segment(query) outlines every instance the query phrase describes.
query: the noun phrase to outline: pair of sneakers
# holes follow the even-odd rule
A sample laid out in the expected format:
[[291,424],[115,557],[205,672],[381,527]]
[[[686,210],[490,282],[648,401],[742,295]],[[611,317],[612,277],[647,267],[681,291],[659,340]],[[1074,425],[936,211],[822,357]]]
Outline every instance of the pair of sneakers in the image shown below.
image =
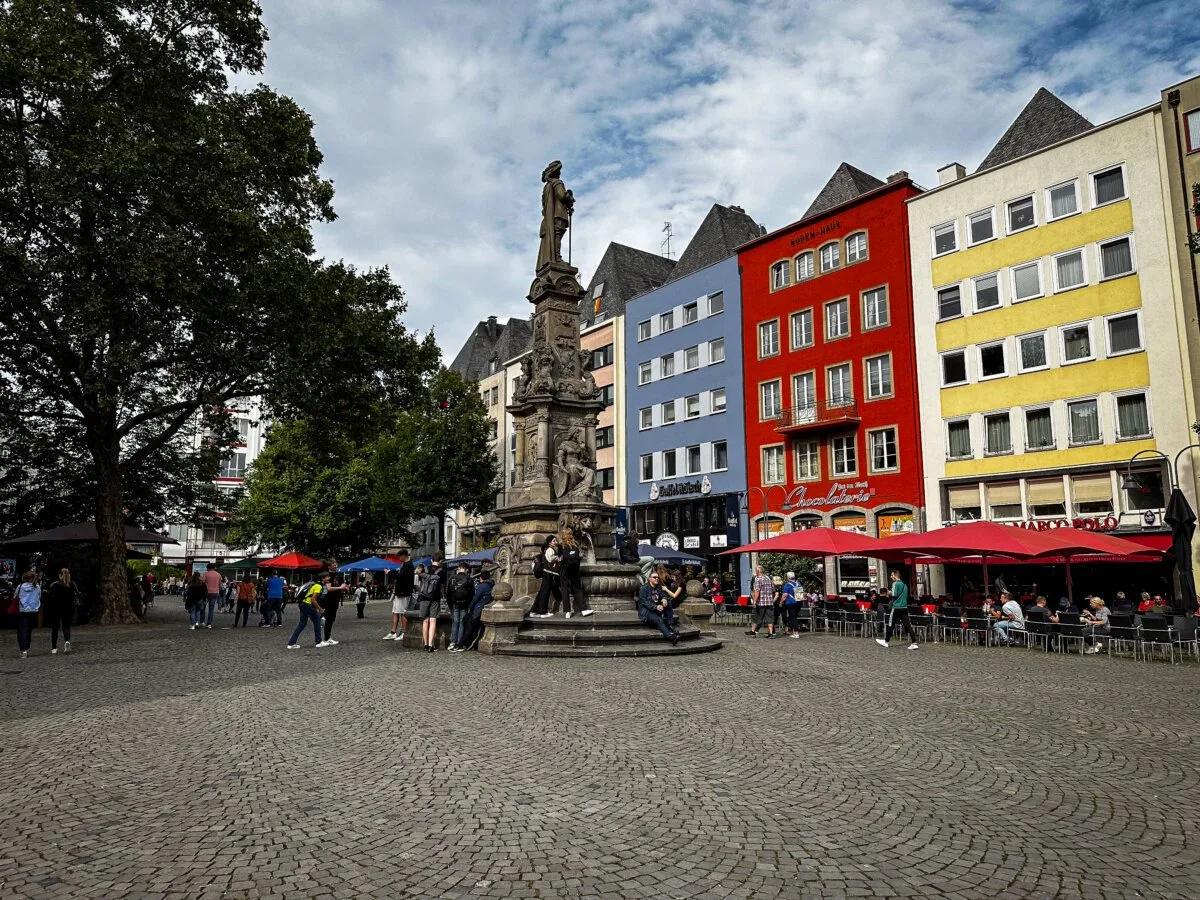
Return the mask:
[[448,646],[448,652],[455,653],[460,653],[465,651],[465,647],[460,646],[458,645],[452,644]]
[[[883,639],[875,639],[875,642],[882,647],[887,648],[890,646],[889,642]],[[914,642],[907,646],[907,650],[915,650],[919,649],[919,645]]]
[[389,632],[381,639],[387,641],[402,640],[401,636],[394,632]]
[[[71,654],[71,645],[70,641],[64,641],[63,654]],[[59,651],[57,647],[52,647],[51,652],[52,655],[57,655]]]

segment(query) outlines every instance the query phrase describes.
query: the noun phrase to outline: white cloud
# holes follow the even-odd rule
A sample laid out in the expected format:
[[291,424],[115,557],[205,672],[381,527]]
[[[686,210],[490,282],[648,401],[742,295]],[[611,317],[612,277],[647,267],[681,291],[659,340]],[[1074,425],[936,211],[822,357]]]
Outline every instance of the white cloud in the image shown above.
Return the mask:
[[902,168],[929,185],[937,167],[956,158],[973,168],[1036,89],[1044,83],[1096,122],[1154,101],[1160,88],[1200,70],[1196,22],[1167,4],[1117,5],[1098,19],[1095,4],[1054,0],[969,4],[944,0],[695,1],[686,5],[657,0],[509,4],[375,0],[263,0],[271,40],[266,81],[297,99],[314,117],[340,219],[317,233],[320,252],[365,266],[387,265],[408,294],[412,326],[436,329],[445,354],[452,357],[473,323],[488,315],[528,315],[526,298],[536,252],[541,168],[552,158],[564,159],[564,175],[578,197],[572,252],[585,281],[610,240],[658,250],[664,220],[673,221],[680,250],[712,202],[737,203],[770,228],[794,221],[843,158],[881,177]]

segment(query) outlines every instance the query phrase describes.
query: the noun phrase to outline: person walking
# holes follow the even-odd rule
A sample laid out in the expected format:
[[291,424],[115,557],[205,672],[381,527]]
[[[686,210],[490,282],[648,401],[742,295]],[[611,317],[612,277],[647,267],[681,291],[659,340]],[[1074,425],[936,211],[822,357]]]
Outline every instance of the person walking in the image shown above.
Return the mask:
[[785,632],[789,637],[799,639],[798,621],[799,601],[798,593],[802,591],[796,579],[795,572],[789,571],[787,575],[787,579],[782,588]]
[[299,612],[299,619],[296,627],[287,645],[287,649],[299,649],[298,641],[310,620],[312,622],[315,638],[314,647],[322,648],[330,645],[323,639],[322,624],[322,608],[320,601],[323,591],[323,585],[316,581],[308,581],[297,591],[297,604]]
[[451,613],[451,631],[448,648],[449,652],[461,652],[465,647],[465,635],[466,621],[474,595],[474,581],[470,575],[467,564],[464,560],[457,565],[455,573],[449,578],[446,594]]
[[908,587],[902,579],[898,570],[892,570],[890,574],[891,588],[891,600],[887,623],[883,638],[877,638],[876,643],[885,648],[889,647],[891,636],[902,628],[904,633],[911,640],[907,650],[915,650],[919,648],[909,617],[908,602],[909,596]]
[[247,575],[237,585],[237,608],[233,627],[238,627],[239,618],[243,628],[248,627],[248,619],[251,608],[255,602],[256,592],[256,585],[254,579]]
[[365,582],[360,581],[355,590],[355,598],[357,610],[357,618],[361,619],[365,618],[365,608],[368,597],[368,590]]
[[384,636],[383,640],[402,640],[407,631],[408,623],[408,614],[412,605],[416,586],[415,568],[406,549],[400,549],[396,555],[402,563],[397,571],[392,598],[392,607],[391,630]]
[[674,612],[669,598],[663,593],[660,574],[656,569],[649,573],[647,583],[640,587],[637,599],[637,609],[640,620],[657,628],[665,639],[675,646],[679,641],[679,636],[674,627]]
[[59,633],[61,628],[64,641],[63,650],[65,655],[71,653],[71,629],[78,597],[78,588],[72,583],[70,570],[65,567],[60,569],[58,578],[45,592],[46,612],[51,629],[51,654],[57,654]]
[[560,541],[561,557],[561,587],[565,617],[569,619],[573,613],[586,617],[592,615],[593,611],[585,598],[581,578],[582,553],[571,526],[563,528]]
[[184,605],[188,613],[190,630],[195,630],[202,625],[205,604],[207,596],[207,590],[200,574],[193,572],[188,581],[184,590]]
[[18,613],[17,631],[20,657],[27,658],[31,643],[32,631],[42,604],[42,592],[36,571],[30,569],[25,573],[23,581],[17,589],[16,594]]
[[553,609],[557,609],[562,600],[560,581],[559,560],[557,551],[558,539],[556,535],[548,535],[545,539],[539,554],[535,559],[533,569],[533,576],[542,580],[529,616],[531,618],[548,618],[554,616],[550,609],[550,600],[554,598]]
[[759,629],[765,624],[768,630],[767,637],[774,637],[775,591],[773,579],[766,574],[762,565],[757,565],[751,589],[752,602],[755,606],[755,621],[751,629],[745,633],[750,636],[757,636]]
[[207,616],[204,623],[204,627],[211,631],[213,625],[213,621],[222,590],[222,577],[215,563],[209,562],[202,577],[206,590],[207,610]]
[[276,627],[282,625],[282,610],[286,581],[277,571],[266,580],[264,601],[262,607],[262,619],[259,623],[260,627]]
[[333,628],[341,602],[349,591],[349,584],[344,581],[337,585],[332,585],[332,576],[326,575],[323,579],[323,594],[322,598],[324,611],[323,631],[325,642],[329,645],[338,645],[338,641],[332,639]]

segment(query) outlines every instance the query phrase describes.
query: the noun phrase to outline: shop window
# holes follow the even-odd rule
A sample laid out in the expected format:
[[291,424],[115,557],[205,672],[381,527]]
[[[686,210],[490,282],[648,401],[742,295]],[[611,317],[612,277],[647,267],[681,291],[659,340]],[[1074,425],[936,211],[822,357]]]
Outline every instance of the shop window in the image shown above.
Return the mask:
[[1062,478],[1031,480],[1026,484],[1026,494],[1031,517],[1039,518],[1063,518],[1066,514],[1065,495]]
[[909,510],[901,508],[886,508],[876,513],[876,525],[878,536],[884,539],[894,536],[912,533],[915,529],[915,518],[913,513]]
[[794,531],[802,531],[817,527],[821,527],[822,523],[820,515],[810,514],[795,515],[791,521],[791,529]]
[[870,574],[870,568],[868,558],[844,556],[837,559],[840,591],[853,591],[871,587],[873,583]]
[[1071,478],[1072,499],[1074,511],[1077,515],[1111,515],[1114,511],[1112,481],[1109,473],[1090,475],[1078,475]]
[[955,486],[948,488],[947,493],[948,506],[950,510],[952,522],[978,521],[982,518],[982,510],[980,502],[978,484]]
[[1145,470],[1134,474],[1132,479],[1125,479],[1123,486],[1126,510],[1130,512],[1138,512],[1164,509],[1166,504],[1162,473],[1158,470]]
[[990,519],[998,521],[1022,519],[1023,513],[1020,492],[1020,484],[1015,483],[990,484],[986,485],[986,491]]

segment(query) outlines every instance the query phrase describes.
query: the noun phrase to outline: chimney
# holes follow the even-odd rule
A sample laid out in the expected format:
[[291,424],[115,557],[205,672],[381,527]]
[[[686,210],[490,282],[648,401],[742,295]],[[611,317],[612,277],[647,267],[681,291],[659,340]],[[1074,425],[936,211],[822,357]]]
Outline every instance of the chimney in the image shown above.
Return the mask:
[[944,185],[965,177],[966,173],[965,167],[961,163],[955,162],[943,167],[937,170],[939,185]]
[[487,320],[487,332],[489,336],[493,341],[497,338],[498,328],[497,317],[494,315],[490,315]]
[[730,205],[729,208],[733,211],[744,214],[745,212],[744,208],[740,206],[736,205]]
[[904,170],[900,170],[887,177],[887,182],[891,183],[907,179],[909,178],[909,173]]

